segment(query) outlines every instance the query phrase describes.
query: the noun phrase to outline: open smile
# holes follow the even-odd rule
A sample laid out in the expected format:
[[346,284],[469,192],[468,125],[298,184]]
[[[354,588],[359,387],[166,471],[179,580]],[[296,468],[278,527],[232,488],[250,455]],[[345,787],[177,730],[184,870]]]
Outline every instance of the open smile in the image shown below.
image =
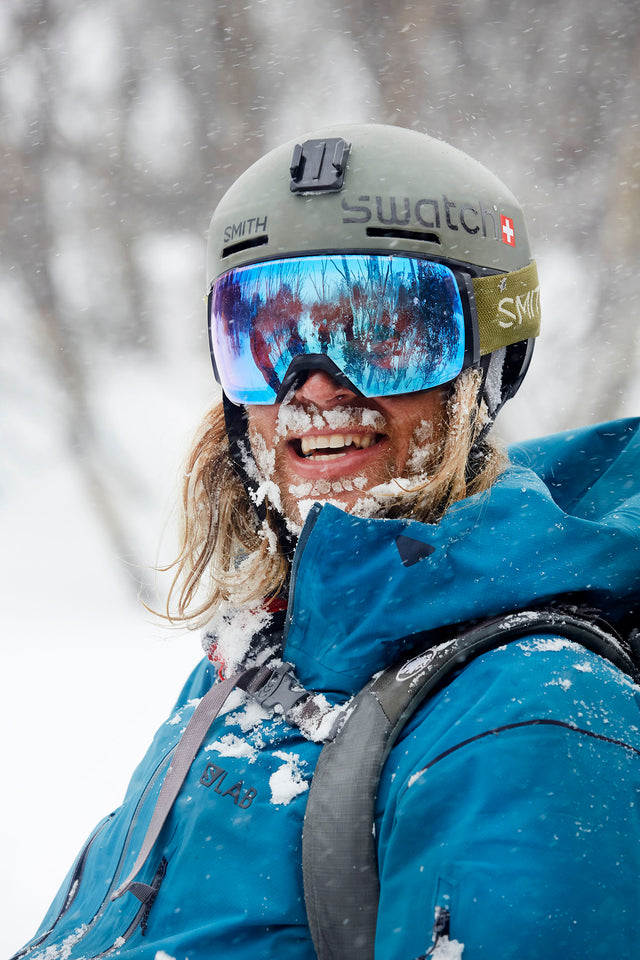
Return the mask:
[[365,469],[382,454],[388,443],[388,438],[385,434],[368,432],[366,433],[342,433],[308,434],[301,437],[293,438],[288,442],[289,459],[295,472],[310,479],[314,476],[335,477],[358,473]]
[[384,439],[384,434],[371,434],[335,433],[320,435],[308,435],[292,440],[291,444],[297,456],[316,461],[327,461],[346,456],[360,450],[366,450],[376,445]]

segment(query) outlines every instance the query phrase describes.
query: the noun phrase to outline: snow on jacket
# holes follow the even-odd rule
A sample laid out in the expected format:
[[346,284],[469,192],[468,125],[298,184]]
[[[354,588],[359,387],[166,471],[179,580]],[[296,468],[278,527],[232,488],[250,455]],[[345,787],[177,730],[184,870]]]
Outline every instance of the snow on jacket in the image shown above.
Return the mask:
[[[474,659],[415,714],[386,762],[377,799],[376,826],[381,892],[376,948],[377,960],[416,960],[430,950],[435,909],[446,906],[451,916],[448,958],[631,958],[637,956],[637,925],[640,912],[640,701],[638,689],[612,665],[577,645],[548,634],[529,637]],[[565,597],[586,601],[620,624],[640,604],[640,421],[621,421],[524,444],[510,450],[512,465],[491,490],[456,505],[437,526],[410,521],[357,519],[327,504],[309,517],[296,554],[286,624],[282,615],[243,614],[244,637],[233,615],[218,626],[218,649],[244,663],[274,645],[278,655],[294,663],[300,681],[335,705],[347,701],[372,674],[396,658],[413,634]],[[111,896],[135,860],[172,753],[198,701],[216,679],[216,667],[206,658],[193,672],[172,712],[135,773],[122,806],[97,827],[69,874],[25,955],[52,960],[96,957],[255,960],[315,957],[306,920],[302,883],[301,834],[308,788],[321,746],[236,691],[209,731],[159,838],[138,879],[158,888],[150,910],[129,893],[112,902]],[[426,543],[433,551],[411,566],[403,566],[395,539],[400,533]]]

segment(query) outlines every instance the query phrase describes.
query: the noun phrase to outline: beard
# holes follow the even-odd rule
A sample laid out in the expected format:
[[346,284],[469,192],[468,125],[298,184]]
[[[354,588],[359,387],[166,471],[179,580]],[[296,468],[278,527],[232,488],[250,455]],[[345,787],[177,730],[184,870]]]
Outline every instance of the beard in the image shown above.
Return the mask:
[[352,404],[322,410],[312,404],[301,405],[285,401],[281,406],[276,423],[274,442],[269,444],[258,430],[250,430],[250,445],[259,479],[257,502],[268,500],[269,506],[277,512],[290,534],[297,537],[312,506],[316,503],[329,503],[356,516],[375,518],[386,517],[412,516],[418,501],[424,497],[424,490],[437,470],[442,451],[441,431],[433,421],[422,419],[413,425],[404,462],[400,470],[394,462],[385,460],[374,476],[347,472],[343,476],[328,478],[292,479],[285,466],[285,450],[292,437],[313,431],[348,434],[365,428],[386,436],[391,428],[383,414],[378,410]]

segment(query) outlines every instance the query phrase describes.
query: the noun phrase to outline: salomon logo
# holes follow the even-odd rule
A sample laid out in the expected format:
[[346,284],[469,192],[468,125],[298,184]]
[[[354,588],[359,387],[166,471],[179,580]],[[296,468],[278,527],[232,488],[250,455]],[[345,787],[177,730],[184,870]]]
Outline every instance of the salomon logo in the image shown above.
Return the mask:
[[449,648],[457,641],[450,640],[435,646],[405,663],[398,671],[395,678],[399,682],[404,682],[409,681],[432,666],[432,662],[434,658]]
[[410,680],[425,670],[429,665],[434,656],[435,650],[430,650],[425,653],[420,655],[405,663],[400,669],[396,675],[396,680],[402,682]]

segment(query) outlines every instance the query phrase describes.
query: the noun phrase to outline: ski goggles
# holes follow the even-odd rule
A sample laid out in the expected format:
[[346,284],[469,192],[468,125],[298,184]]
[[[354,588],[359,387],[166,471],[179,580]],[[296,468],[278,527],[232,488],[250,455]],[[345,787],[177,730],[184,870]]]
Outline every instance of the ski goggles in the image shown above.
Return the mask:
[[429,389],[452,381],[464,369],[479,361],[479,345],[471,275],[440,262],[411,257],[368,254],[317,255],[266,261],[229,270],[213,283],[209,297],[209,339],[215,374],[226,396],[235,404],[276,404],[312,370],[323,370],[357,394],[367,397],[392,396]]

